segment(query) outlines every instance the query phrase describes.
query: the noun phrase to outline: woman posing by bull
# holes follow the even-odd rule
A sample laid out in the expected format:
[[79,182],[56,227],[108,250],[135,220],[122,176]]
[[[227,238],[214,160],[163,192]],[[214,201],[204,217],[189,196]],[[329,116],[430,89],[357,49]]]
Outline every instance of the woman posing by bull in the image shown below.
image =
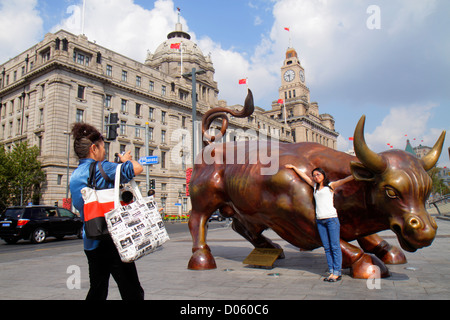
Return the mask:
[[337,213],[333,201],[334,190],[340,186],[352,180],[354,176],[349,176],[343,179],[331,182],[330,183],[324,170],[318,167],[312,171],[312,179],[306,174],[291,164],[284,165],[289,169],[293,169],[298,175],[314,189],[314,197],[316,205],[316,218],[318,230],[325,252],[330,275],[323,281],[334,282],[341,280],[342,258],[342,252],[340,246],[340,225]]

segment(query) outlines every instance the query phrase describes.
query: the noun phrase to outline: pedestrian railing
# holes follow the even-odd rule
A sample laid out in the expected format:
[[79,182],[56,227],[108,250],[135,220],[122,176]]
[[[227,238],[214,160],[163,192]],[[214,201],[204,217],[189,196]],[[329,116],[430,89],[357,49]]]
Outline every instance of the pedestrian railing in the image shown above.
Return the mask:
[[441,198],[430,202],[429,204],[435,207],[437,211],[439,216],[446,216],[450,218],[450,195],[447,195]]

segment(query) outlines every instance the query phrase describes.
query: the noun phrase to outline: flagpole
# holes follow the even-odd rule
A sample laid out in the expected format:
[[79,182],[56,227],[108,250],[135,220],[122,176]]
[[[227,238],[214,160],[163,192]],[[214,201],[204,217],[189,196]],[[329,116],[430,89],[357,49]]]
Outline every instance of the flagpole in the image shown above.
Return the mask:
[[283,101],[284,110],[284,114],[285,126],[287,123],[287,111],[284,99]]
[[285,27],[284,30],[288,31],[289,37],[289,48],[292,48],[292,42],[291,38],[290,27]]
[[181,78],[183,74],[183,55],[182,53],[183,49],[182,51],[183,46],[183,42],[180,43],[180,47],[181,63],[180,74]]
[[289,28],[289,47],[292,48],[292,41],[291,37],[290,26]]
[[86,0],[83,0],[82,14],[81,29],[81,34],[84,35],[85,19],[85,12],[86,4]]

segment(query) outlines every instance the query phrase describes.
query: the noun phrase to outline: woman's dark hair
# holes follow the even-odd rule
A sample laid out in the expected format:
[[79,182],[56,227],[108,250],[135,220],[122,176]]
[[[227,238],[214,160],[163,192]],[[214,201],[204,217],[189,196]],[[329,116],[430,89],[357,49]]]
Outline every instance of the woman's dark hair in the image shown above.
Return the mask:
[[[325,187],[330,187],[328,188],[332,189],[329,185],[330,182],[325,172],[322,168],[316,168],[312,170],[311,174],[314,175],[314,171],[315,173],[316,171],[320,173],[324,176],[323,185]],[[319,185],[316,185],[316,192],[319,187]]]
[[77,156],[81,159],[86,158],[89,154],[89,150],[92,144],[94,144],[98,146],[101,141],[105,141],[102,135],[96,128],[91,125],[84,123],[76,123],[73,124],[71,133],[74,139],[74,150]]

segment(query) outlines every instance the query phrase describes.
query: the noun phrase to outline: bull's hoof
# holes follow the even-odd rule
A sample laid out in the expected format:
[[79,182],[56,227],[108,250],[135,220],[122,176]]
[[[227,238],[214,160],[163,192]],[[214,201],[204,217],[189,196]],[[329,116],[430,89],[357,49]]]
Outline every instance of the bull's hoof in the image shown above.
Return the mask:
[[390,276],[389,271],[383,262],[379,258],[374,255],[365,253],[356,261],[352,264],[351,269],[351,274],[353,278],[362,279],[367,279],[376,277],[385,278]]
[[193,270],[206,270],[215,269],[217,268],[214,257],[212,256],[211,252],[207,249],[197,249],[193,254],[188,264],[188,269]]
[[381,257],[379,256],[384,263],[387,264],[392,264],[394,265],[399,264],[403,264],[407,263],[407,260],[405,255],[402,250],[395,246],[391,246],[387,252]]

